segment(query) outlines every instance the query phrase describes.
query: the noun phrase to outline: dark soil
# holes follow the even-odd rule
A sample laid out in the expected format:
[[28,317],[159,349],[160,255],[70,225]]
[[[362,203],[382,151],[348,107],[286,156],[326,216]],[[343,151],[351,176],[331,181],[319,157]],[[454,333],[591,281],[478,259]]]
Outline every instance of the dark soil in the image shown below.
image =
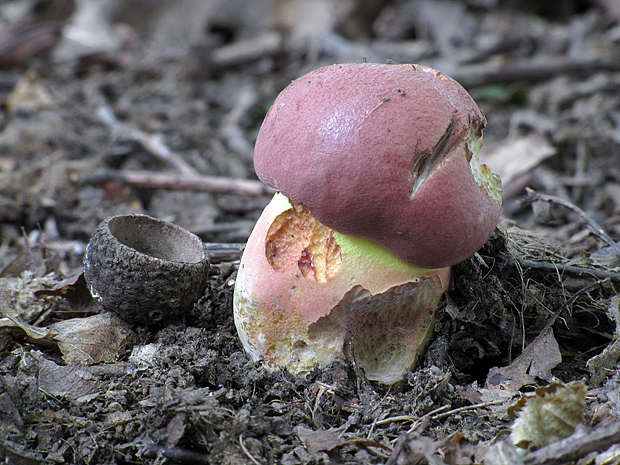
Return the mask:
[[[620,12],[613,1],[512,2],[492,1],[363,1],[350,9],[323,2],[339,13],[326,28],[317,8],[312,17],[285,20],[281,10],[285,4],[299,13],[299,2],[277,2],[273,11],[258,0],[255,7],[235,0],[194,18],[137,0],[132,15],[111,1],[102,23],[126,23],[121,41],[96,54],[74,51],[60,57],[61,43],[32,57],[11,41],[41,46],[14,32],[0,36],[0,143],[0,458],[15,464],[62,463],[87,464],[145,463],[310,464],[326,463],[457,464],[486,463],[524,463],[521,459],[501,455],[498,445],[511,423],[507,407],[521,395],[554,381],[587,383],[585,428],[616,426],[620,420],[618,360],[620,261],[617,246],[620,236]],[[478,254],[453,268],[453,283],[441,305],[434,338],[422,361],[395,387],[370,383],[350,359],[296,377],[283,370],[269,372],[245,355],[232,321],[232,296],[240,247],[214,254],[207,291],[183,317],[152,325],[130,324],[107,314],[90,296],[81,276],[85,247],[100,222],[114,214],[143,213],[178,224],[211,244],[243,244],[270,195],[257,181],[252,168],[252,146],[265,113],[278,92],[297,76],[328,63],[362,60],[416,62],[437,68],[460,81],[475,98],[489,120],[481,157],[504,176],[504,215],[499,227]],[[587,439],[573,439],[576,454],[566,459],[543,447],[553,462],[528,454],[525,463],[618,463],[602,453],[612,444],[594,445]],[[43,6],[72,4],[59,1],[39,2],[39,11],[23,0],[0,7],[22,6],[39,27],[49,19]],[[200,33],[180,41],[173,32],[201,21]],[[96,326],[70,334],[66,328],[97,315]],[[157,29],[166,20],[177,29]],[[57,21],[66,28],[71,15]]]

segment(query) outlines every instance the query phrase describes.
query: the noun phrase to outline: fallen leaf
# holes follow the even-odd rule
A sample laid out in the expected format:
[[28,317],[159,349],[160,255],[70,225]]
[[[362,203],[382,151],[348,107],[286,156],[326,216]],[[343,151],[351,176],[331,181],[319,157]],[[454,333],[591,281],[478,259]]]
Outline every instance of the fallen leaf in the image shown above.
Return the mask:
[[121,318],[112,313],[102,313],[90,317],[65,320],[54,324],[50,327],[55,333],[54,338],[57,342],[60,350],[66,363],[70,365],[75,364],[91,365],[102,362],[114,362],[120,354],[124,352],[127,346],[131,345],[137,341],[137,336]]
[[551,369],[561,362],[562,359],[558,344],[554,336],[552,328],[549,326],[544,329],[508,367],[494,367],[490,369],[486,382],[487,389],[502,389],[510,391],[518,391],[522,386],[535,383],[536,378],[545,380],[549,382],[552,378]]
[[13,401],[12,396],[7,392],[0,394],[0,434],[3,437],[9,437],[10,433],[16,431],[21,431],[24,425],[22,417],[19,410]]
[[508,464],[515,465],[522,465],[524,463],[513,445],[506,441],[500,441],[500,442],[486,447],[486,449],[480,454],[484,458],[479,462],[483,462],[486,465],[504,465]]
[[0,314],[5,317],[0,319],[0,328],[19,328],[30,338],[38,340],[46,338],[50,335],[50,331],[48,328],[36,327],[27,323],[22,319],[17,310],[11,303],[9,299],[9,294],[7,290],[0,287]]
[[152,343],[148,344],[134,347],[130,356],[129,361],[134,364],[141,367],[150,366],[153,364],[155,357],[161,346],[161,343]]
[[48,394],[54,396],[72,399],[79,399],[91,395],[96,392],[97,383],[99,379],[86,369],[78,368],[74,366],[61,366],[43,356],[40,352],[33,353],[39,364],[39,389]]
[[43,289],[34,292],[35,296],[40,298],[48,296],[59,296],[65,298],[71,305],[74,310],[84,310],[93,300],[88,289],[83,273],[64,280],[59,283],[52,289]]
[[324,451],[328,452],[343,444],[341,440],[332,433],[326,430],[320,430],[314,431],[300,425],[296,430],[298,436],[305,445],[309,453],[313,454]]
[[523,453],[535,450],[541,447],[569,436],[574,432],[576,426],[583,421],[585,406],[585,395],[587,390],[584,383],[576,381],[565,385],[559,382],[552,383],[548,386],[537,388],[534,393],[523,395],[519,401],[508,409],[509,415],[518,415],[511,429],[511,441],[518,451]]
[[185,418],[185,414],[181,413],[177,413],[168,424],[166,428],[166,433],[167,441],[166,445],[168,448],[175,447],[180,440],[183,436],[185,432],[186,426]]
[[490,404],[488,408],[492,410],[504,410],[504,403],[510,400],[516,394],[513,392],[500,389],[477,388],[469,386],[465,391],[457,393],[459,396],[470,401],[473,404]]
[[511,136],[505,139],[491,147],[486,147],[479,155],[480,161],[488,166],[491,171],[497,174],[501,177],[504,190],[511,191],[510,186],[514,183],[522,176],[528,173],[543,161],[556,153],[556,149],[548,143],[546,139],[540,134],[532,133],[526,136],[518,137]]
[[32,58],[46,53],[55,45],[61,36],[62,28],[67,18],[69,18],[75,9],[75,0],[56,0],[44,2],[32,2],[32,7],[24,15],[9,22],[3,21],[3,27],[0,33],[0,69],[7,69],[15,68],[29,63]]
[[107,429],[111,429],[116,427],[130,422],[136,419],[131,412],[127,411],[114,411],[109,413],[105,414],[103,422],[106,428]]

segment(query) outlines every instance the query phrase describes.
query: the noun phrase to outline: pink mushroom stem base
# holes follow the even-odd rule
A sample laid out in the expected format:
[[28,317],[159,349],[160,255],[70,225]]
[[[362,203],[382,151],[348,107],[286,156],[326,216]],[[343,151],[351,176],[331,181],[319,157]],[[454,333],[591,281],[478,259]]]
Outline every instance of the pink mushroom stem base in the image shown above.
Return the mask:
[[294,204],[281,194],[276,194],[259,219],[249,239],[241,261],[235,287],[234,302],[235,324],[244,347],[255,360],[260,360],[270,369],[284,367],[294,374],[324,366],[340,358],[351,357],[369,379],[388,384],[397,383],[416,362],[432,334],[437,306],[448,284],[450,267],[431,270],[413,266],[397,258],[373,242],[340,234],[318,222],[303,205]]

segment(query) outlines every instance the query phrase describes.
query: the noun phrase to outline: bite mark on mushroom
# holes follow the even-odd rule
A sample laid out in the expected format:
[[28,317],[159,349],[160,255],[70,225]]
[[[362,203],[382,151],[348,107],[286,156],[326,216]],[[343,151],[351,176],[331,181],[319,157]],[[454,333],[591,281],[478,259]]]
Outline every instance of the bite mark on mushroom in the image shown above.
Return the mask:
[[421,185],[435,169],[439,167],[448,157],[454,153],[454,148],[462,143],[465,138],[463,133],[464,131],[457,132],[458,114],[455,110],[446,129],[432,150],[422,151],[416,150],[417,153],[413,156],[412,161],[411,172],[414,180],[410,195],[412,198],[416,193]]
[[303,205],[290,202],[292,208],[283,212],[276,217],[268,230],[265,243],[265,252],[267,259],[274,270],[282,272],[296,264],[305,278],[320,282],[325,282],[334,277],[338,271],[342,260],[340,248],[334,237],[334,231],[318,222]]

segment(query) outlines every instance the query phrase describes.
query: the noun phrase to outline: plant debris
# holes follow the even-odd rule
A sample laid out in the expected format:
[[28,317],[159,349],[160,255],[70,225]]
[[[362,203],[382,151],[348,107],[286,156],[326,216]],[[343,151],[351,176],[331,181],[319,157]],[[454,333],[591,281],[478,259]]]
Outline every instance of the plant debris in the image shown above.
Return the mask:
[[[4,67],[0,78],[0,234],[0,460],[13,463],[122,464],[126,463],[309,464],[472,464],[615,463],[620,439],[620,375],[618,371],[618,311],[620,219],[620,68],[618,64],[620,13],[613,1],[520,2],[457,0],[346,1],[320,0],[309,10],[307,0],[175,1],[175,5],[138,0],[129,8],[121,1],[14,0],[0,4],[0,55]],[[339,360],[325,368],[294,376],[282,369],[271,374],[247,356],[238,339],[232,319],[232,294],[242,246],[273,193],[255,179],[251,156],[258,129],[273,99],[291,80],[323,65],[364,61],[417,63],[438,69],[464,84],[489,119],[480,158],[501,165],[506,180],[502,223],[478,254],[454,267],[452,281],[436,320],[434,338],[420,364],[392,389],[373,384],[353,361]],[[91,300],[80,278],[86,244],[99,223],[109,216],[135,213],[152,215],[196,233],[213,252],[208,286],[198,302],[173,321],[147,326],[118,321]],[[506,432],[511,424],[507,409],[517,398],[560,383],[585,386],[583,421],[567,438],[518,455]],[[528,203],[526,187],[537,193],[537,201]]]

